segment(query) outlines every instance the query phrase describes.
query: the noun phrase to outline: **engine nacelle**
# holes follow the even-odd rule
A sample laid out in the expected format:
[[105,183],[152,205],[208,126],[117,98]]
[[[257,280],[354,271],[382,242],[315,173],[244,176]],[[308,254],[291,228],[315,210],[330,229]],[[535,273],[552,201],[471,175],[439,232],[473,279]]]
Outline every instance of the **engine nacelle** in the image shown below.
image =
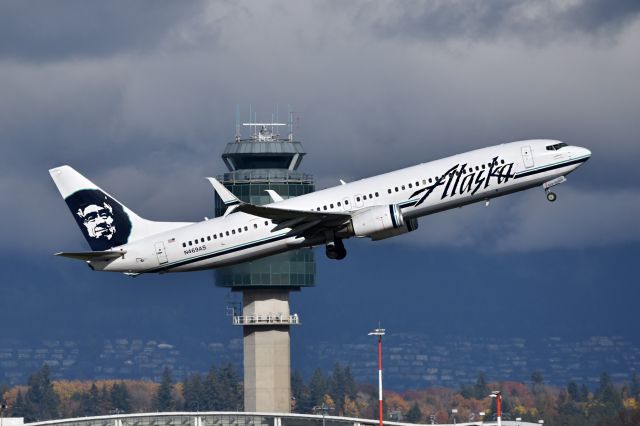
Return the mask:
[[397,204],[368,208],[354,214],[350,224],[350,230],[352,234],[358,237],[369,237],[373,240],[380,240],[412,231],[418,228],[418,223],[416,219],[405,220]]

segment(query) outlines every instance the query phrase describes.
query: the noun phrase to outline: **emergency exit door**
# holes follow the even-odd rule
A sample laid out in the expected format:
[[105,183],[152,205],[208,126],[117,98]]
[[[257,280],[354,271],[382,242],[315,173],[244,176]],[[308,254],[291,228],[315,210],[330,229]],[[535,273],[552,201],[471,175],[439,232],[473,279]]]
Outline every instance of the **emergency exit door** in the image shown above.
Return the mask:
[[158,242],[156,243],[155,244],[155,250],[158,260],[159,264],[164,264],[168,262],[168,260],[163,242]]

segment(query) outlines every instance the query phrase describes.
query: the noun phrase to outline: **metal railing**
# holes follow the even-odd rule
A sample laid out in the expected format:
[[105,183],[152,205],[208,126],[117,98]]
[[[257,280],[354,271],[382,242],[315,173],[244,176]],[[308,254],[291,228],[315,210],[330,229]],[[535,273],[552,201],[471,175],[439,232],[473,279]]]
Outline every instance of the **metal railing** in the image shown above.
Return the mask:
[[298,314],[289,315],[285,315],[277,313],[271,313],[267,314],[243,315],[237,316],[233,316],[233,325],[299,325],[300,323]]

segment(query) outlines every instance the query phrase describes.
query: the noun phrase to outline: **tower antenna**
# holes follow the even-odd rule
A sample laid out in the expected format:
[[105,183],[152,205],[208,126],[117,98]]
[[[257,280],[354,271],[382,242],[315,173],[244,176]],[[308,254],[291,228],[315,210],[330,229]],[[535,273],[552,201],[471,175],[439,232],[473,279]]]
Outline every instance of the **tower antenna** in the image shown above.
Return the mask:
[[241,138],[240,133],[240,109],[239,104],[236,104],[236,131],[235,138],[236,142],[239,142]]

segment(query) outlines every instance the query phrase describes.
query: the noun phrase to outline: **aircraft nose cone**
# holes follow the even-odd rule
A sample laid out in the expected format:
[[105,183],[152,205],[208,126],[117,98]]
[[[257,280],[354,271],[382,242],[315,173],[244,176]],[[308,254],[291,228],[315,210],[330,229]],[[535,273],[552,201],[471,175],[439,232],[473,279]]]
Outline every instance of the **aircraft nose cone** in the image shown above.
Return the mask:
[[592,154],[590,150],[586,148],[580,148],[580,155],[582,156],[586,156],[590,158]]

